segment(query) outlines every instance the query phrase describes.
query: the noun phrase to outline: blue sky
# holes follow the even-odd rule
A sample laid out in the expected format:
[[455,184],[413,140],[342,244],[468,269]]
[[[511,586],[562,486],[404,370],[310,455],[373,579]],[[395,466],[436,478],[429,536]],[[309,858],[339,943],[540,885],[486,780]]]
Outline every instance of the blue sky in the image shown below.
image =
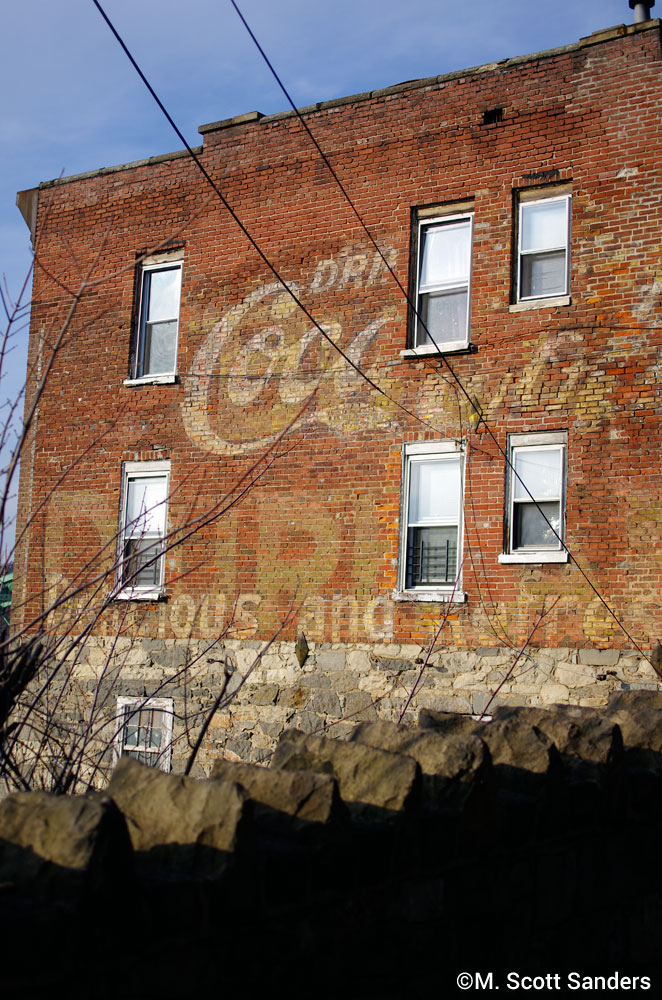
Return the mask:
[[[24,0],[8,5],[3,14],[0,68],[3,98],[0,108],[0,270],[12,295],[17,296],[31,260],[28,232],[15,204],[16,192],[50,179],[174,150],[180,146],[90,0]],[[337,0],[333,5],[313,0],[241,0],[239,5],[299,106],[570,43],[598,29],[633,20],[627,0],[559,0],[551,7],[518,0],[476,0],[471,4],[439,0]],[[105,0],[105,9],[189,142],[199,144],[198,125],[253,110],[269,114],[286,108],[284,99],[228,0]],[[27,330],[17,336],[0,387],[0,404],[17,394],[24,378]]]

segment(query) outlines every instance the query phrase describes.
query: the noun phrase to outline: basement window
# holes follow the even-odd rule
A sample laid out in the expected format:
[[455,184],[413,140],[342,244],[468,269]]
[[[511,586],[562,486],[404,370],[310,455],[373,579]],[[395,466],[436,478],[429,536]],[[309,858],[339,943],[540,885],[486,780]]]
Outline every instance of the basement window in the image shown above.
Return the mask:
[[158,259],[150,259],[150,263],[143,263],[139,272],[137,323],[131,377],[128,382],[175,381],[182,277],[182,261],[161,255]]
[[119,588],[118,599],[157,599],[163,595],[164,559],[164,540],[166,533],[168,488],[170,462],[145,462],[141,463],[125,463],[123,471],[123,489],[121,523],[120,527]]
[[116,759],[128,755],[141,763],[169,772],[171,768],[173,705],[172,699],[118,698],[117,703],[117,730],[115,740]]

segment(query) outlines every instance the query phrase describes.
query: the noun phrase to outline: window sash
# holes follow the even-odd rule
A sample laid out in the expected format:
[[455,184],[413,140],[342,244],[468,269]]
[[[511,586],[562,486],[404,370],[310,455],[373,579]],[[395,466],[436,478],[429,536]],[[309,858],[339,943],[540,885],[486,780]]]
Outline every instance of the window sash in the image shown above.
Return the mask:
[[414,346],[418,347],[429,344],[461,346],[468,342],[472,253],[472,214],[420,220],[418,224],[416,304],[418,314],[415,319]]
[[137,348],[134,377],[141,378],[150,375],[175,374],[181,293],[182,265],[180,261],[146,266],[142,268]]
[[164,570],[164,560],[163,544],[167,527],[167,509],[169,474],[166,469],[138,471],[124,469],[121,545],[121,587],[128,593],[145,593],[159,591],[163,584]]
[[[569,285],[569,274],[570,216],[571,194],[553,197],[521,201],[519,205],[517,284],[517,301],[567,295]],[[535,212],[539,213],[538,225],[535,218]]]
[[462,512],[462,457],[456,452],[442,453],[405,454],[404,482],[405,486],[402,551],[402,589],[407,590],[422,590],[441,587],[447,590],[456,584],[460,553]]
[[[563,546],[540,513],[541,510],[562,541],[565,535],[564,513],[565,505],[565,468],[566,446],[562,444],[540,442],[539,444],[523,445],[511,445],[510,456],[509,549],[511,553],[561,550]],[[550,462],[545,461],[544,455],[550,456]],[[532,496],[527,493],[522,483],[526,486]],[[537,535],[535,540],[525,541]]]
[[117,727],[115,741],[116,757],[129,756],[147,765],[169,771],[172,747],[173,704],[171,699],[119,698],[117,702]]

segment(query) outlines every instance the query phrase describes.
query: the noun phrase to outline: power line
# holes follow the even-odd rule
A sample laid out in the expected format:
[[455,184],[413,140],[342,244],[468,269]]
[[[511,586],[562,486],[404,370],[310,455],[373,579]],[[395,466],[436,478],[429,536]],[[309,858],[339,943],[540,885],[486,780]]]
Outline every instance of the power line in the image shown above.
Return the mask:
[[[180,141],[209,185],[270,271],[324,338],[365,381],[377,392],[419,423],[439,434],[438,428],[415,414],[375,383],[342,349],[324,330],[266,255],[227,200],[179,129],[107,15],[98,0],[92,0],[101,15],[147,89]],[[481,408],[471,396],[428,330],[427,325],[423,324],[431,343],[435,347],[453,380],[479,419],[474,431],[482,423],[507,464],[580,574],[610,615],[637,650],[644,656],[643,651],[592,582],[564,541],[550,522],[512,464],[483,415]],[[355,213],[360,223],[383,260],[410,306],[419,316],[416,308],[375,241],[325,155],[298,111],[235,3],[231,0],[240,17],[280,86]]]
[[419,423],[438,433],[438,429],[424,419],[415,414],[384,390],[367,375],[329,335],[302,302],[292,287],[283,277],[248,230],[210,175],[194,151],[154,90],[123,40],[110,20],[98,0],[91,0],[96,7],[159,108],[203,176],[232,218],[276,279],[333,349],[339,353],[348,365],[377,392]]
[[408,304],[415,313],[431,342],[439,353],[451,376],[477,416],[478,422],[474,430],[482,423],[507,464],[570,559],[586,582],[627,637],[640,652],[645,655],[629,632],[603,597],[547,517],[520,476],[483,415],[482,409],[470,395],[445,355],[441,352],[427,326],[420,316],[417,308],[406,291],[370,232],[358,210],[287,90],[234,0],[230,0],[232,4],[298,119],[307,133],[365,232],[382,259]]

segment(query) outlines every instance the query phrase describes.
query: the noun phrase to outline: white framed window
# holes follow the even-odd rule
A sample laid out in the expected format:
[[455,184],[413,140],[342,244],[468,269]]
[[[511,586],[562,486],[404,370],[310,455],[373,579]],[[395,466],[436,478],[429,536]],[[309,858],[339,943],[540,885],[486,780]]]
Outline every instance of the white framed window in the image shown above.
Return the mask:
[[182,261],[169,256],[162,255],[142,264],[139,275],[139,290],[138,317],[131,380],[150,381],[175,377],[176,369],[182,274]]
[[567,296],[569,291],[571,194],[563,194],[551,197],[531,197],[521,194],[519,199],[517,281],[517,302],[531,300]]
[[539,434],[512,435],[509,440],[509,463],[507,481],[506,553],[499,559],[503,562],[566,562],[568,557],[563,543],[565,536],[565,495],[567,436],[564,432]]
[[432,218],[419,218],[417,236],[416,291],[415,299],[417,312],[413,320],[412,346],[415,352],[425,353],[435,349],[434,344],[442,351],[466,349],[469,343],[472,243],[473,215],[469,213]]
[[117,699],[117,726],[115,738],[115,754],[117,759],[123,756],[129,756],[144,764],[169,772],[171,767],[173,716],[173,703],[171,699],[161,698],[148,699],[123,697]]
[[463,457],[456,442],[425,443],[406,444],[403,456],[403,486],[399,588],[402,593],[434,599],[447,599],[452,593],[455,600],[464,600],[464,595],[460,594],[459,570],[461,565],[462,531]]
[[124,463],[120,533],[119,588],[118,597],[132,599],[156,599],[163,593],[164,564],[163,548],[167,524],[167,508],[170,462]]

